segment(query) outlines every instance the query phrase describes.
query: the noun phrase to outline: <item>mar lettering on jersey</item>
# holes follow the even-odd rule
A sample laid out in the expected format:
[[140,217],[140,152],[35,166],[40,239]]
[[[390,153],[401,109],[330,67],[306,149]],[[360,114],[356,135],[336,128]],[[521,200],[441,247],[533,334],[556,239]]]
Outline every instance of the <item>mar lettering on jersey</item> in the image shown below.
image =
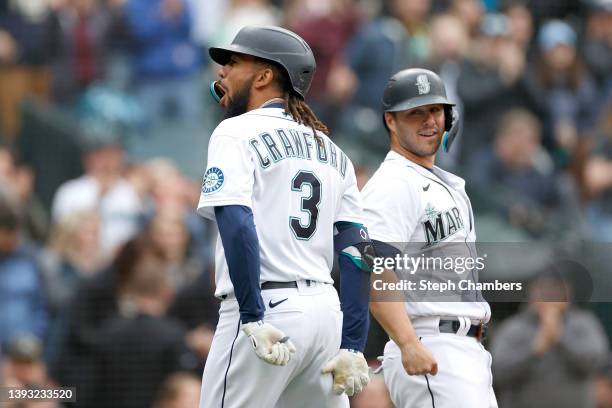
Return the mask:
[[438,211],[432,204],[428,203],[426,207],[424,217],[421,223],[423,227],[425,241],[426,243],[424,248],[428,248],[457,234],[460,230],[464,229],[464,223],[459,210],[457,207],[453,207],[445,211]]

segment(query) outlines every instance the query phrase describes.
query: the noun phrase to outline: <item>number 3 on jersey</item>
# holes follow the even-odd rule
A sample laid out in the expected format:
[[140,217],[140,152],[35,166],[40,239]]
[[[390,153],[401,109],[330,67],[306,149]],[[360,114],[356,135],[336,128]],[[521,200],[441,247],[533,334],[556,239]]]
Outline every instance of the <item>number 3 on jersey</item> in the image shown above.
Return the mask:
[[321,199],[321,182],[312,172],[301,170],[295,176],[292,181],[292,191],[303,192],[304,186],[309,186],[310,192],[310,196],[302,196],[301,203],[301,211],[308,213],[308,220],[306,224],[302,224],[300,217],[290,217],[290,227],[298,240],[308,240],[312,237],[316,230],[319,210],[319,206]]

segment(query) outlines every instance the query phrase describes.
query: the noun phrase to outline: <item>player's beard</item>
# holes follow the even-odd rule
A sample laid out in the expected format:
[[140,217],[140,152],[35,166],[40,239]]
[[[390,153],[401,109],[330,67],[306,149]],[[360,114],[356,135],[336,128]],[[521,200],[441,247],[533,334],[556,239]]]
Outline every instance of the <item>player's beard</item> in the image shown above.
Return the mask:
[[[402,148],[410,152],[416,156],[421,157],[426,157],[434,155],[437,151],[441,143],[442,135],[435,135],[435,140],[430,144],[425,144],[414,142],[409,139],[403,140],[398,137],[398,142]],[[417,140],[419,136],[416,136]]]
[[246,81],[241,88],[236,91],[236,92],[229,100],[227,108],[223,118],[226,119],[241,115],[247,112],[248,107],[250,100],[250,90],[255,78],[253,77]]

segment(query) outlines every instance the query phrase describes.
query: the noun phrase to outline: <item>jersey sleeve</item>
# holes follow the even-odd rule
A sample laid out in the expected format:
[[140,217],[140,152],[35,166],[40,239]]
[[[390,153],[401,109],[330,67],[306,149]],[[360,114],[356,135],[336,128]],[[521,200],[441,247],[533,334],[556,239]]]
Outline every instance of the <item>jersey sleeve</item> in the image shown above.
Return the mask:
[[341,199],[339,209],[334,220],[334,223],[342,221],[347,222],[363,224],[363,203],[361,194],[357,186],[355,172],[352,164],[349,160],[349,165],[347,169],[346,176],[344,183],[344,192]]
[[237,205],[246,206],[252,208],[252,196],[254,180],[254,162],[246,139],[238,136],[218,132],[220,125],[212,135],[209,143],[207,168],[204,175],[197,211],[201,216],[214,220],[214,206]]
[[364,224],[367,228],[371,239],[388,243],[409,242],[418,222],[418,210],[419,200],[409,182],[397,176],[398,175],[376,173],[364,188],[363,192],[364,210]]

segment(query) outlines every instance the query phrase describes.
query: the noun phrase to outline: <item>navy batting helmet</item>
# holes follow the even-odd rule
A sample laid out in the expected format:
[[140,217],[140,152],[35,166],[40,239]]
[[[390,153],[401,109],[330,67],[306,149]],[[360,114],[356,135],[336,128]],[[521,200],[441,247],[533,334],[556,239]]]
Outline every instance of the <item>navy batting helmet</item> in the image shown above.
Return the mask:
[[[399,72],[392,76],[385,87],[382,103],[384,112],[395,112],[407,110],[427,105],[440,104],[444,106],[445,116],[445,133],[443,141],[444,148],[447,152],[458,130],[458,114],[454,108],[455,104],[451,103],[447,98],[445,87],[443,82],[437,74],[429,70],[418,68],[411,68]],[[383,122],[388,130],[385,120],[383,115]]]
[[298,35],[288,30],[273,26],[246,26],[237,33],[230,46],[224,47],[213,47],[209,48],[210,57],[216,62],[222,65],[227,64],[232,54],[237,53],[249,55],[273,62],[281,66],[289,77],[293,90],[303,98],[309,90],[316,68],[316,63],[312,51],[306,42]]

